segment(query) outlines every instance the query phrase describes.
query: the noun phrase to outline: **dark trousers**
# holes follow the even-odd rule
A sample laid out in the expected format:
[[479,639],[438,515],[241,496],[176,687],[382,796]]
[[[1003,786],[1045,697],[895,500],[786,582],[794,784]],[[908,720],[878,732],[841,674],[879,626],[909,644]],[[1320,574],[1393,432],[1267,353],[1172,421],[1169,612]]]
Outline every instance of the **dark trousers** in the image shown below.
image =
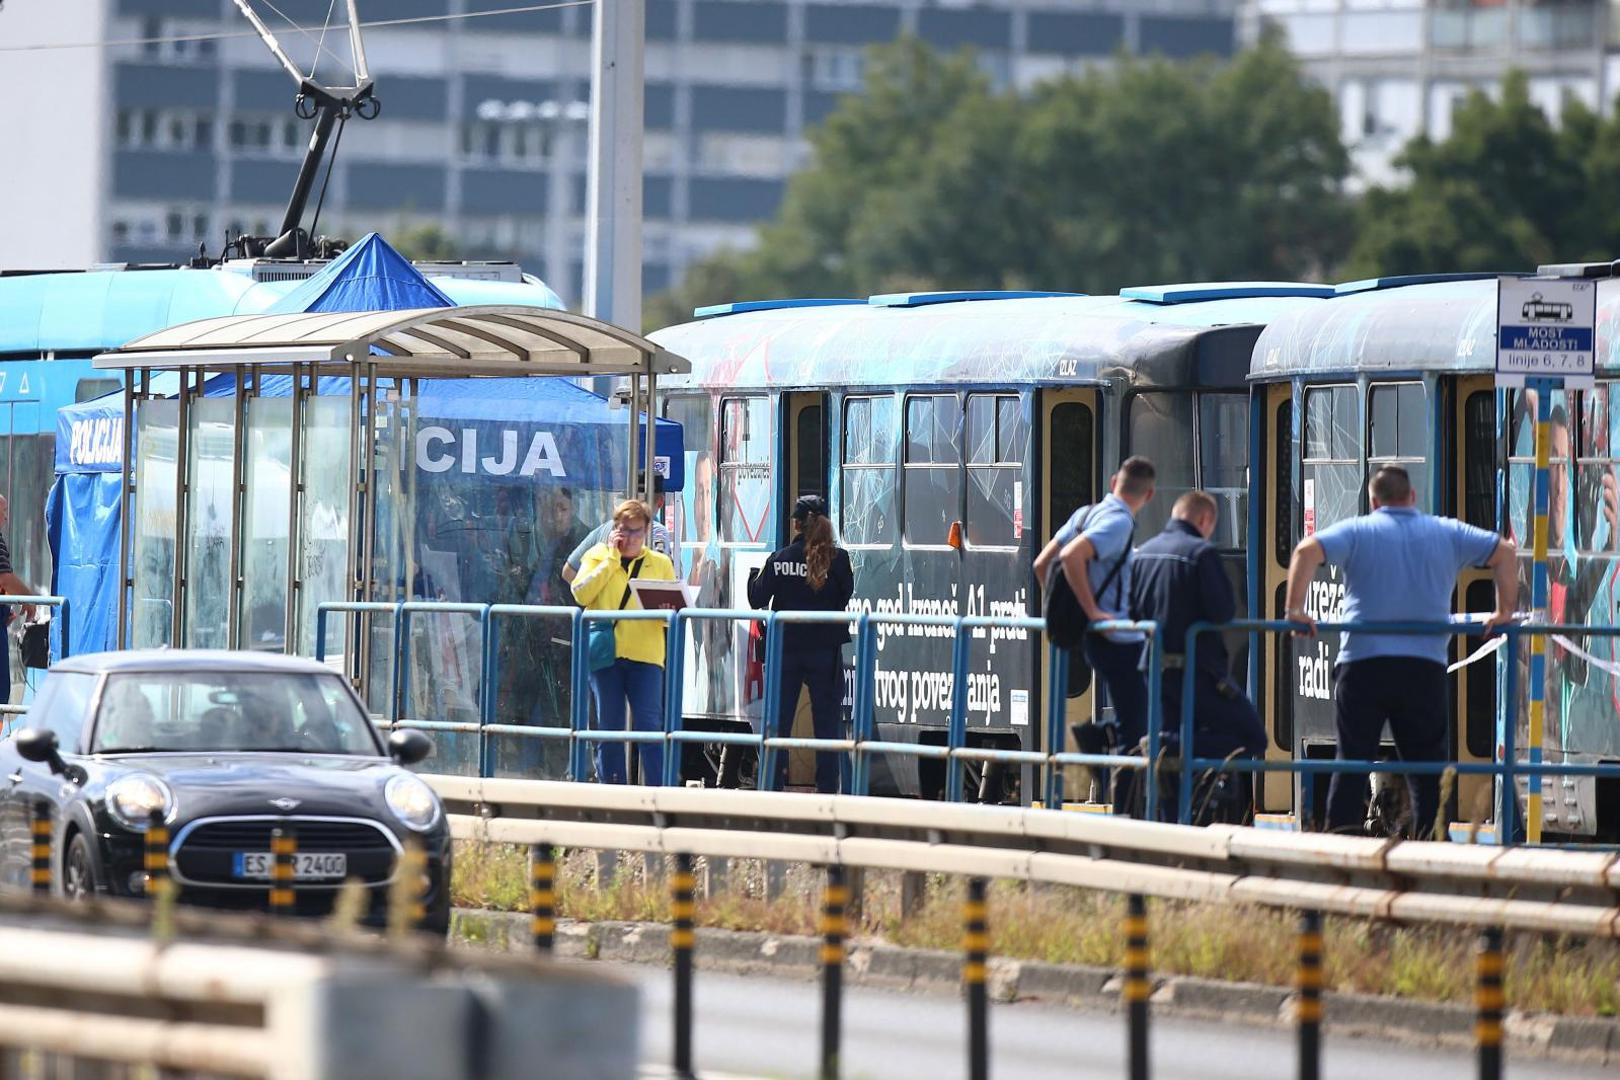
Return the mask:
[[[1263,757],[1268,745],[1265,729],[1252,702],[1231,679],[1218,680],[1210,673],[1200,671],[1196,676],[1193,708],[1194,728],[1193,756],[1200,759],[1251,758]],[[1179,739],[1182,723],[1183,671],[1167,671],[1160,691],[1166,736]],[[1235,816],[1242,821],[1252,803],[1253,773],[1227,773],[1223,782],[1226,788],[1236,793]],[[1194,812],[1197,816],[1209,799],[1198,795],[1198,788],[1217,783],[1215,773],[1195,776]],[[1172,783],[1167,789],[1168,820],[1178,820],[1179,785]]]
[[[1409,657],[1379,657],[1340,664],[1334,670],[1338,760],[1370,760],[1376,758],[1384,726],[1387,721],[1401,761],[1411,762],[1444,761],[1448,754],[1449,711],[1445,667],[1440,663]],[[1330,831],[1359,831],[1364,825],[1370,788],[1367,774],[1334,774],[1328,791],[1327,824]],[[1439,776],[1408,776],[1414,814],[1414,833],[1424,837],[1432,827],[1438,807]]]
[[[790,735],[802,687],[808,686],[815,738],[836,739],[843,737],[843,713],[844,681],[840,647],[806,650],[784,650],[782,660],[777,738]],[[839,789],[839,755],[834,752],[816,752],[816,790],[821,793],[837,793]],[[784,750],[776,754],[776,790],[782,790],[787,780],[789,752]]]
[[[1118,753],[1132,755],[1147,732],[1147,680],[1140,668],[1144,645],[1140,642],[1118,644],[1099,635],[1088,635],[1084,644],[1085,657],[1101,682],[1107,687],[1109,700],[1113,707],[1118,736]],[[1116,814],[1130,814],[1137,804],[1137,770],[1116,770],[1114,789],[1114,810]]]

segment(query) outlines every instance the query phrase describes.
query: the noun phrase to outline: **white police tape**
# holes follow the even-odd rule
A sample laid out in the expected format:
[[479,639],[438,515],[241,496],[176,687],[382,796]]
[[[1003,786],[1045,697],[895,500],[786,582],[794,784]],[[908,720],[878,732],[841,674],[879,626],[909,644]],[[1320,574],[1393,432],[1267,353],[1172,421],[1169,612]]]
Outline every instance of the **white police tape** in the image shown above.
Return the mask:
[[1589,664],[1615,677],[1620,677],[1620,664],[1612,660],[1601,659],[1575,644],[1569,638],[1555,633],[1550,639],[1568,652]]

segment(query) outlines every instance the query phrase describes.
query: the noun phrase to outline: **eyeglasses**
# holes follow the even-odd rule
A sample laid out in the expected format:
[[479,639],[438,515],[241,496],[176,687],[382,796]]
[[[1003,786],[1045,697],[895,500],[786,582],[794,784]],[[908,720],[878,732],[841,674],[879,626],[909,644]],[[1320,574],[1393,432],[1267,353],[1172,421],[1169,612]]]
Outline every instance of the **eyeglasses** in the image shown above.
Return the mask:
[[646,527],[635,529],[622,528],[618,529],[621,536],[627,538],[634,538],[644,536],[647,531]]

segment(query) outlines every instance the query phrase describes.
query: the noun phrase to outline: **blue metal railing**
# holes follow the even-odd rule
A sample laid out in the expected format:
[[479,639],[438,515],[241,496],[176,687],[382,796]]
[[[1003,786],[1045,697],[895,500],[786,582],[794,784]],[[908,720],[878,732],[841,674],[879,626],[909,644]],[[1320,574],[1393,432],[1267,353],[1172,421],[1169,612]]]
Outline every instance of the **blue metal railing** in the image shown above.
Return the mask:
[[[750,747],[758,753],[760,789],[775,789],[777,753],[798,748],[848,755],[850,791],[868,795],[874,754],[940,760],[945,766],[945,799],[963,800],[965,764],[971,761],[1045,769],[1041,792],[1045,806],[1062,806],[1064,766],[1156,771],[1166,741],[1162,703],[1164,644],[1152,622],[1116,621],[1094,624],[1093,632],[1135,631],[1144,634],[1148,698],[1147,753],[1086,754],[1049,749],[1064,747],[1069,653],[1047,643],[1048,670],[1043,751],[969,745],[969,673],[974,632],[1044,633],[1043,620],[1027,617],[936,616],[891,613],[771,612],[742,609],[688,609],[680,611],[586,610],[565,606],[490,605],[435,602],[377,603],[335,602],[318,606],[315,657],[324,662],[328,614],[392,614],[393,664],[384,726],[477,735],[479,776],[493,775],[492,738],[511,737],[566,741],[570,779],[588,779],[590,747],[606,743],[663,745],[663,775],[649,780],[669,787],[681,782],[681,747],[691,743]],[[1184,824],[1193,820],[1193,783],[1198,774],[1285,772],[1299,774],[1308,803],[1316,776],[1374,771],[1399,775],[1491,775],[1501,780],[1497,811],[1499,843],[1511,839],[1516,811],[1516,777],[1528,775],[1535,784],[1544,776],[1620,776],[1620,765],[1527,763],[1516,761],[1517,663],[1509,663],[1497,722],[1504,737],[1493,762],[1207,759],[1193,754],[1197,637],[1217,630],[1284,633],[1300,630],[1300,624],[1271,620],[1241,620],[1226,624],[1199,623],[1189,627],[1185,644],[1179,734],[1178,817]],[[762,715],[757,731],[688,731],[683,718],[687,625],[705,621],[765,624],[766,642]],[[591,623],[652,620],[666,626],[664,721],[662,731],[606,730],[590,726],[587,639]],[[880,631],[933,626],[951,635],[952,681],[944,744],[879,740],[876,734],[876,671]],[[785,630],[788,625],[854,625],[855,675],[848,738],[800,738],[782,734],[781,675]],[[500,683],[499,622],[517,617],[568,620],[570,700],[566,725],[497,724],[496,689]],[[409,719],[410,618],[419,613],[466,615],[478,619],[482,637],[476,723]],[[1479,636],[1478,623],[1318,623],[1318,633],[1354,631],[1407,635]],[[1519,639],[1531,633],[1620,637],[1620,627],[1521,624],[1503,628],[1510,657],[1516,656]],[[1146,785],[1144,809],[1149,820],[1159,819],[1161,795],[1156,777]]]
[[[1620,764],[1517,762],[1516,735],[1519,674],[1517,660],[1519,639],[1531,634],[1603,637],[1620,637],[1620,628],[1603,626],[1519,623],[1506,625],[1497,632],[1506,638],[1505,686],[1498,703],[1497,729],[1503,734],[1490,762],[1424,762],[1291,759],[1286,761],[1204,759],[1192,756],[1197,639],[1200,634],[1219,630],[1277,632],[1299,632],[1303,624],[1272,620],[1238,620],[1227,624],[1195,623],[1187,629],[1179,735],[1186,764],[1179,775],[1179,821],[1190,823],[1192,778],[1202,770],[1257,773],[1297,772],[1305,783],[1322,774],[1379,772],[1397,775],[1439,775],[1449,770],[1458,775],[1491,775],[1499,780],[1496,839],[1499,844],[1511,843],[1517,811],[1516,777],[1523,775],[1538,788],[1546,776],[1620,777]],[[1317,623],[1317,633],[1349,631],[1405,636],[1481,636],[1482,625],[1464,622]]]

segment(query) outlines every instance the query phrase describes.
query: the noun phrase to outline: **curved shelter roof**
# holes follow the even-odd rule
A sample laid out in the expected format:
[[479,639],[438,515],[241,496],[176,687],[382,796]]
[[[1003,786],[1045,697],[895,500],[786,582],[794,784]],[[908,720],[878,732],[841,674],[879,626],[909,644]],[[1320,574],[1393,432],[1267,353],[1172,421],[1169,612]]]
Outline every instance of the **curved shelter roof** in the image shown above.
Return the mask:
[[676,373],[690,370],[686,362],[656,343],[607,323],[566,312],[505,304],[389,311],[333,312],[226,316],[195,321],[148,334],[94,358],[97,368],[197,368],[209,370],[313,364],[324,374],[349,374],[362,365],[375,364],[379,376],[404,378],[553,375],[578,377]]

